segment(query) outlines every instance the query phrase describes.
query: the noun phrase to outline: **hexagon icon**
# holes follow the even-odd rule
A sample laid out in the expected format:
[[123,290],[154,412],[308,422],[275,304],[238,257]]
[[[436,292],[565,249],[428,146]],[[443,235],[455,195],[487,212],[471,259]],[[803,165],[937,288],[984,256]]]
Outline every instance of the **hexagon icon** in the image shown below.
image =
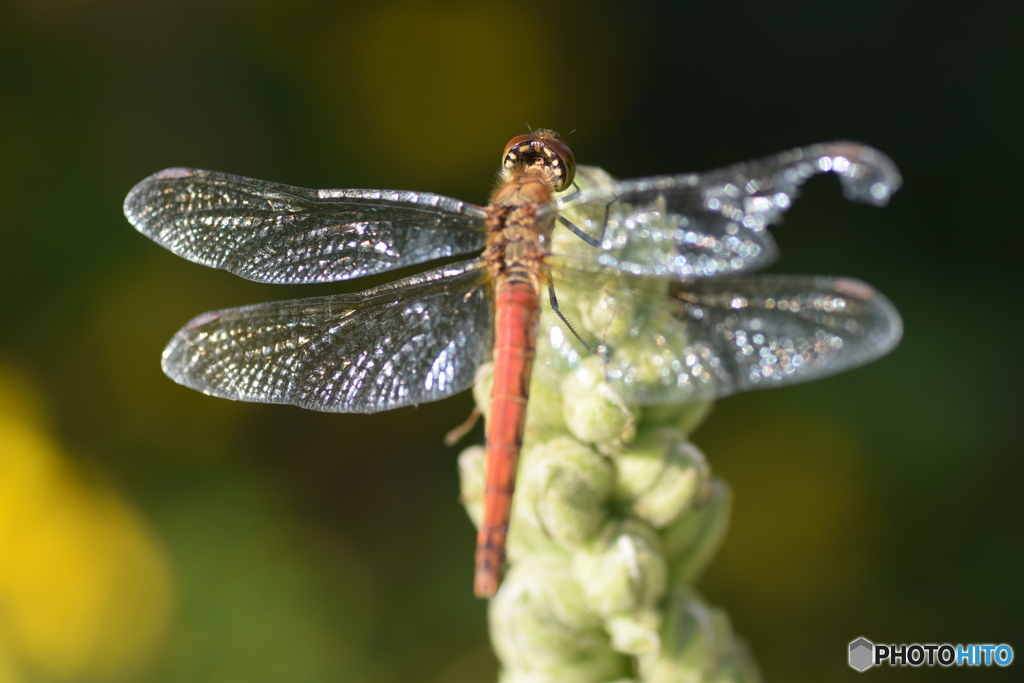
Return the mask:
[[873,652],[874,646],[872,642],[862,637],[860,637],[849,644],[849,665],[856,670],[862,672],[873,666]]

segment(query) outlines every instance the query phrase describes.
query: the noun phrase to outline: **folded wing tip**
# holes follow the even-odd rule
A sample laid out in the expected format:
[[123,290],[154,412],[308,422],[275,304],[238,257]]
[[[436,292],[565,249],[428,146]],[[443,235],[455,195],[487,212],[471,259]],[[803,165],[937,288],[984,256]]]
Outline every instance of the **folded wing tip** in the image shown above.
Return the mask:
[[[882,208],[887,205],[893,196],[903,184],[903,179],[895,162],[883,152],[873,147],[856,141],[842,140],[810,146],[809,150],[813,156],[819,156],[819,170],[838,173],[846,199]],[[827,164],[821,167],[822,161]]]
[[870,346],[872,352],[866,362],[883,357],[892,351],[901,341],[903,334],[903,321],[895,305],[883,294],[867,283],[856,278],[840,277],[834,281],[833,288],[839,294],[864,302],[882,322],[873,329],[873,342]]
[[839,277],[834,282],[834,288],[837,293],[859,299],[865,301],[870,301],[876,298],[879,294],[873,287],[858,279],[849,277]]
[[887,327],[879,330],[878,335],[877,347],[878,353],[876,357],[880,358],[886,356],[897,347],[902,340],[904,327],[902,318],[894,304],[887,297],[876,291],[874,302],[880,313],[886,319]]
[[171,167],[155,173],[152,177],[158,179],[174,179],[186,177],[189,177],[198,173],[195,169],[179,167]]

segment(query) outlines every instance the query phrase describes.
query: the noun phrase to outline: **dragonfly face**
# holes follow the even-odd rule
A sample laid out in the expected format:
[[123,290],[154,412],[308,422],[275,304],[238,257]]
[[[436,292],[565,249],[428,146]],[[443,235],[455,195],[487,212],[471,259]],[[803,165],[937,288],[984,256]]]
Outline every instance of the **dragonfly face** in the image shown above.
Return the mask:
[[[767,228],[787,210],[802,183],[818,172],[836,173],[849,199],[882,206],[901,183],[896,167],[881,152],[849,141],[815,145],[705,173],[616,181],[597,169],[577,166],[567,146],[547,131],[510,140],[503,157],[501,183],[486,208],[426,192],[379,190],[310,190],[207,171],[171,168],[141,181],[124,200],[125,215],[137,229],[182,257],[262,282],[302,284],[344,280],[479,250],[482,255],[357,293],[255,305],[203,314],[182,327],[163,352],[163,369],[173,380],[211,395],[239,400],[291,404],[320,411],[369,413],[441,399],[471,387],[482,364],[494,359],[494,385],[489,416],[487,494],[478,544],[475,591],[485,597],[497,590],[537,338],[539,300],[545,287],[562,320],[543,330],[544,378],[597,361],[605,381],[626,403],[641,405],[707,400],[741,391],[806,382],[869,362],[891,351],[901,336],[901,320],[890,303],[868,285],[848,278],[748,275],[774,260],[776,249]],[[581,321],[572,330],[563,321]]]
[[571,186],[575,176],[575,157],[567,145],[556,137],[551,131],[543,130],[515,137],[505,147],[502,165],[502,185],[509,183],[518,175],[527,173],[530,168],[537,169],[547,178],[546,182],[556,193],[566,190]]

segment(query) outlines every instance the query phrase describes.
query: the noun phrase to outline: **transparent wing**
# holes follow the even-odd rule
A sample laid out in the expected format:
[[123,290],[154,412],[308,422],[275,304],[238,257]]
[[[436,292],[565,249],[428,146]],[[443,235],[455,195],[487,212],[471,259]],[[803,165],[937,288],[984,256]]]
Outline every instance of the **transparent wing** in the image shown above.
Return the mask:
[[[627,400],[640,405],[707,400],[753,389],[776,387],[810,381],[862,365],[887,354],[899,341],[903,324],[893,304],[864,282],[846,278],[765,275],[673,282],[636,278],[565,278],[576,286],[560,288],[559,304],[590,348],[585,347],[546,310],[538,347],[550,366],[563,370],[582,368],[603,373]],[[593,357],[596,350],[604,359]]]
[[245,401],[289,404],[329,412],[370,413],[442,399],[473,385],[477,367],[490,357],[493,340],[491,290],[486,269],[480,259],[440,268],[359,293],[255,305],[207,313],[194,319],[176,334],[163,352],[164,373],[181,384],[215,396]]
[[593,247],[565,230],[557,232],[554,265],[592,271],[617,271],[635,275],[672,276],[678,278],[715,277],[760,269],[776,258],[776,247],[767,230],[788,209],[803,183],[817,173],[832,172],[838,175],[847,199],[882,207],[902,183],[894,163],[878,150],[853,142],[832,142],[795,149],[777,155],[704,173],[617,181],[595,169],[582,169],[578,174],[581,190],[558,200],[559,213],[591,236],[601,236],[599,246]]
[[143,180],[130,191],[124,203],[124,213],[135,228],[174,253],[201,264],[223,269],[251,280],[274,283],[311,283],[344,280],[481,249],[486,243],[485,213],[481,207],[431,193],[382,190],[311,190],[203,170],[168,169]]

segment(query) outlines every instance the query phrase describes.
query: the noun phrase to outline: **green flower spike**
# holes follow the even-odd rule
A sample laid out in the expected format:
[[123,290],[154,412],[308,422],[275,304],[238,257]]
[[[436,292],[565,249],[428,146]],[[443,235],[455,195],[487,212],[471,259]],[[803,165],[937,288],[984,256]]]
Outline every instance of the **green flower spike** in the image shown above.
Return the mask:
[[[667,368],[684,361],[673,354],[686,346],[685,330],[671,312],[666,283],[649,278],[624,288],[616,278],[592,275],[555,282],[560,308],[582,338],[609,351],[602,357],[581,344],[550,309],[542,310],[527,425],[508,540],[508,570],[489,610],[492,641],[502,665],[501,683],[655,683],[684,682],[747,683],[761,679],[723,612],[705,604],[691,587],[721,542],[728,520],[730,496],[726,485],[712,478],[703,454],[686,438],[709,411],[709,402],[638,407],[638,393],[663,390]],[[485,461],[483,447],[467,448],[459,458],[463,502],[476,525],[480,525]],[[567,230],[556,230],[551,251],[568,256],[590,248]],[[490,366],[481,369],[473,395],[486,417],[491,386]],[[579,167],[576,180],[581,187],[613,182],[601,169]],[[566,213],[566,218],[585,229],[600,225],[605,216]],[[630,368],[629,381],[611,384],[605,378],[619,368]],[[648,329],[637,329],[634,319],[653,321]]]

